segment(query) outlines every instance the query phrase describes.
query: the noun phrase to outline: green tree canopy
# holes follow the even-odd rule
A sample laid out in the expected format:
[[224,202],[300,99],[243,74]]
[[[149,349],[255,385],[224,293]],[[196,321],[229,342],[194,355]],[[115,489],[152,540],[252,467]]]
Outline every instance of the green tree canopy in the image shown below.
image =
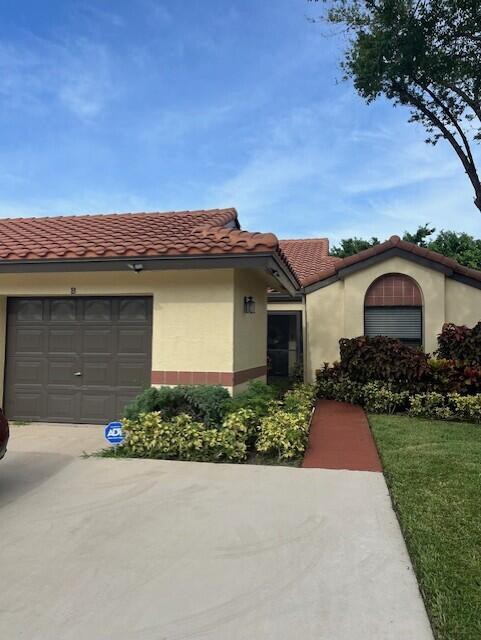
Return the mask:
[[[436,229],[427,224],[419,227],[415,233],[405,232],[402,239],[434,251],[453,259],[465,266],[476,269],[481,270],[481,239],[477,239],[466,233],[459,233],[447,230],[440,231],[436,237],[432,237]],[[376,237],[366,240],[355,237],[341,240],[338,246],[333,247],[331,255],[343,258],[350,256],[379,243]]]
[[474,189],[475,204],[481,211],[481,183],[478,171],[476,153],[480,152],[476,144],[481,140],[481,0],[308,0],[330,4],[325,17],[329,23],[345,27],[350,38],[342,65],[346,78],[351,78],[358,93],[369,103],[382,95],[397,105],[408,105],[411,110],[411,121],[422,123],[429,134],[426,142],[436,144],[442,137],[450,143],[461,163]]

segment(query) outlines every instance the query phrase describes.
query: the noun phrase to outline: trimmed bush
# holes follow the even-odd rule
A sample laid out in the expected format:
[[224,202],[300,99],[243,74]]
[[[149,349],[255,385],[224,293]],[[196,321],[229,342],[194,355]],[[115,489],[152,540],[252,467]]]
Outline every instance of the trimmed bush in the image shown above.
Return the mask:
[[[302,457],[307,445],[309,421],[315,396],[315,388],[311,385],[300,385],[285,394],[283,400],[274,400],[264,389],[259,393],[250,393],[255,399],[253,406],[257,409],[242,407],[225,415],[221,423],[212,428],[187,413],[172,416],[173,407],[183,406],[173,402],[167,403],[168,411],[149,411],[124,420],[125,441],[115,449],[115,456],[221,462],[243,462],[249,452],[256,450],[266,457],[274,457],[279,461],[294,461]],[[141,404],[151,406],[158,401],[159,396],[150,390],[137,399],[136,411]],[[183,401],[189,394],[173,395]],[[257,411],[265,411],[267,415],[259,417]],[[259,396],[269,401],[257,402]]]
[[358,382],[352,381],[349,377],[342,373],[340,366],[337,362],[332,367],[325,363],[322,369],[316,372],[316,392],[318,398],[332,399],[353,404],[362,404],[363,398],[363,385]]
[[409,396],[408,392],[396,392],[387,386],[383,386],[380,382],[372,382],[365,385],[362,390],[363,404],[367,411],[371,413],[378,413],[393,414],[406,408],[409,401]]
[[404,391],[406,387],[410,388],[420,383],[429,376],[429,371],[427,355],[419,350],[408,346],[397,340],[381,336],[371,337],[363,336],[351,339],[340,339],[340,347],[341,361],[340,365],[342,373],[352,381],[363,383],[374,381],[381,381],[402,386]]
[[247,432],[244,424],[235,424],[231,421],[229,425],[221,429],[208,429],[202,423],[196,422],[188,414],[181,414],[169,420],[165,419],[159,411],[140,415],[137,420],[124,420],[125,442],[120,446],[123,454],[135,457],[163,459],[172,459],[196,461],[231,462],[239,462],[245,459],[247,450],[246,443]]
[[254,411],[260,418],[268,413],[270,404],[274,401],[279,399],[280,394],[278,388],[272,385],[269,385],[259,381],[253,381],[248,384],[247,389],[231,400],[231,410],[236,411],[240,409],[248,409]]
[[291,461],[301,458],[306,450],[308,438],[309,422],[305,415],[297,414],[281,409],[280,409],[266,416],[261,420],[260,429],[260,433],[256,443],[256,448],[259,453],[274,457],[281,461]]
[[219,427],[222,423],[224,417],[232,407],[232,400],[227,390],[223,386],[200,385],[186,385],[173,387],[150,388],[141,393],[134,401],[124,409],[124,416],[130,420],[136,420],[143,414],[155,412],[161,412],[164,419],[170,419],[181,414],[187,414],[195,421],[201,422],[210,427]]
[[458,394],[450,394],[449,401],[457,418],[470,422],[474,422],[481,423],[481,393],[473,396],[462,396]]
[[422,417],[436,419],[445,419],[453,417],[453,412],[449,405],[449,397],[436,392],[429,392],[431,393],[417,394],[410,398],[410,402],[409,415],[413,417]]
[[437,354],[440,358],[451,360],[458,360],[471,365],[481,365],[481,322],[478,322],[472,329],[465,326],[459,326],[452,323],[445,323],[440,334],[438,336],[438,344],[439,346]]

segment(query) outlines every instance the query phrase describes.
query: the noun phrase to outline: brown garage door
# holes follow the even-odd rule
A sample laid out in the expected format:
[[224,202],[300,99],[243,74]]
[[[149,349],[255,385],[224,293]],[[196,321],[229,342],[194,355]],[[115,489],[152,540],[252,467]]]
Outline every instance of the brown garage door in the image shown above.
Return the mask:
[[20,420],[84,423],[104,423],[119,417],[124,405],[150,384],[151,360],[152,302],[150,298],[129,297],[125,298],[72,298],[13,298],[8,301],[5,404],[8,418]]

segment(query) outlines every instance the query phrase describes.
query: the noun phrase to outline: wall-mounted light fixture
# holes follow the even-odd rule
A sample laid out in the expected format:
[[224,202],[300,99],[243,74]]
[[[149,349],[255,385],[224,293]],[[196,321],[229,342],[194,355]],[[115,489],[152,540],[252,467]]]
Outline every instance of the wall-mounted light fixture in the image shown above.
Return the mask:
[[254,314],[256,310],[256,306],[255,299],[251,296],[245,296],[244,299],[244,312],[248,314]]
[[136,273],[140,273],[143,269],[144,268],[142,263],[130,263],[129,262],[128,267]]

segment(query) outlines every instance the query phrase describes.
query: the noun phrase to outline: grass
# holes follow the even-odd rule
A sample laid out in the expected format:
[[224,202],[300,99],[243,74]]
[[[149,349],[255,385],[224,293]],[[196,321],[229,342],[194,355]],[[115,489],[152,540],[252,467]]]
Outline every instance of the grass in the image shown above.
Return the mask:
[[369,420],[383,463],[387,482],[432,624],[437,640],[481,640],[481,426],[472,424],[423,420],[400,416],[372,415]]

